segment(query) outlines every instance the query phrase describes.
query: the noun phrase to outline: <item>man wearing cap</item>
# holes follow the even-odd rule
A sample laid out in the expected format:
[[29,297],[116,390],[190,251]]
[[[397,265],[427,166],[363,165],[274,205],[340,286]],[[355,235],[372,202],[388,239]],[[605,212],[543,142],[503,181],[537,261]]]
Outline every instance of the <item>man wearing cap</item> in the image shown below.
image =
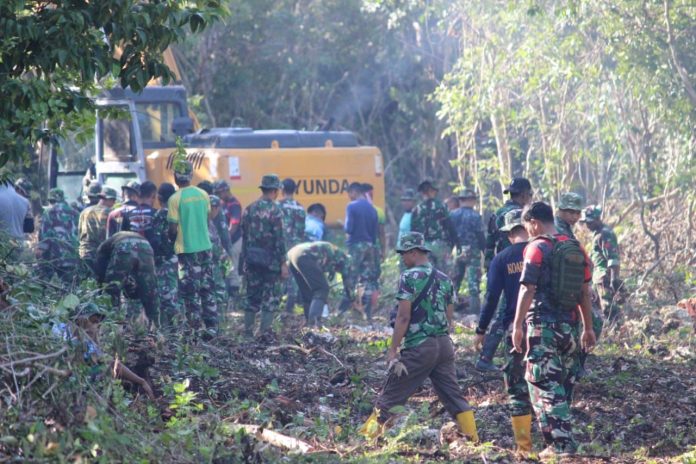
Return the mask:
[[49,279],[54,273],[65,281],[71,281],[76,274],[77,268],[79,263],[77,250],[78,246],[77,234],[79,217],[77,211],[66,203],[63,190],[55,188],[49,191],[48,195],[49,207],[45,208],[41,217],[41,224],[38,236],[38,243],[36,253],[40,271],[44,278]]
[[174,321],[181,313],[181,305],[179,301],[178,259],[174,249],[174,242],[169,235],[168,208],[168,201],[176,191],[174,185],[167,183],[162,183],[158,189],[157,195],[161,208],[155,212],[152,223],[153,237],[152,245],[154,256],[158,290],[160,301],[160,317],[162,325],[171,326]]
[[470,189],[464,189],[458,196],[460,207],[451,213],[450,217],[457,234],[458,239],[454,273],[454,284],[455,292],[459,291],[463,278],[467,276],[467,284],[470,301],[470,310],[476,313],[480,310],[480,300],[479,296],[481,273],[481,254],[485,244],[482,220],[480,214],[474,210],[477,198],[476,193]]
[[107,238],[123,229],[122,228],[123,218],[126,212],[127,212],[138,207],[139,201],[140,184],[136,180],[131,180],[122,187],[122,195],[124,200],[123,204],[110,212],[107,222]]
[[398,240],[400,240],[402,236],[411,231],[412,211],[416,204],[416,194],[414,190],[410,188],[406,188],[402,194],[400,199],[402,208],[403,208],[404,212],[400,220]]
[[[223,315],[228,305],[229,297],[225,280],[226,271],[229,261],[229,257],[226,250],[223,245],[219,229],[215,226],[219,217],[223,215],[221,211],[222,203],[221,198],[215,195],[210,195],[210,201],[211,211],[209,217],[209,223],[208,227],[212,246],[211,250],[213,278],[214,287],[213,291],[215,295],[219,312]],[[226,227],[223,232],[227,233]]]
[[[343,251],[331,243],[322,241],[300,243],[288,251],[289,268],[300,289],[306,322],[311,326],[319,326],[323,310],[328,301],[330,287],[329,282],[333,280],[336,273],[341,273],[346,306],[353,300],[353,286],[349,272],[350,264],[350,257]],[[329,274],[328,280],[324,274]]]
[[96,253],[99,246],[106,238],[108,217],[113,207],[118,196],[116,190],[110,187],[103,186],[99,195],[100,200],[97,205],[87,207],[80,214],[78,224],[78,234],[79,242],[78,253],[85,269],[82,271],[94,276],[96,271]]
[[[137,300],[141,303],[150,322],[156,326],[160,326],[159,301],[155,271],[154,256],[152,248],[148,241],[137,233],[124,231],[115,234],[102,243],[97,250],[96,273],[98,283],[106,285],[106,291],[112,298],[112,304],[117,308],[120,304],[120,297],[122,291],[128,300]],[[137,314],[129,313],[129,317],[137,317]],[[126,301],[129,310],[131,308],[130,301]]]
[[[297,188],[297,183],[292,179],[288,178],[283,180],[282,185],[282,198],[278,203],[283,214],[283,222],[286,250],[289,250],[296,245],[304,241],[304,235],[306,219],[306,213],[303,206],[293,198]],[[295,305],[299,290],[297,285],[294,279],[287,279],[285,283],[286,305],[286,313],[292,313]]]
[[218,312],[214,293],[213,270],[211,250],[212,246],[209,235],[208,218],[211,209],[209,195],[200,188],[191,185],[193,174],[193,165],[187,160],[177,160],[174,164],[174,178],[179,190],[169,198],[167,219],[169,223],[169,236],[175,239],[175,251],[178,255],[179,293],[184,304],[187,319],[191,328],[200,330],[202,321],[209,330],[216,330],[218,322]]
[[573,192],[566,192],[561,195],[558,205],[558,209],[555,215],[554,221],[556,229],[559,233],[576,240],[576,238],[573,232],[573,228],[580,218],[584,203],[582,196]]
[[242,217],[242,251],[240,261],[242,268],[246,298],[244,302],[244,332],[247,337],[253,336],[256,322],[256,314],[260,313],[259,335],[263,336],[270,332],[275,313],[279,309],[281,290],[281,279],[287,278],[289,274],[286,262],[285,236],[283,224],[283,214],[276,201],[279,191],[282,186],[277,175],[269,174],[263,176],[260,188],[262,196],[246,208]]
[[615,320],[619,314],[620,310],[618,303],[614,301],[617,293],[623,284],[620,278],[620,257],[617,237],[613,230],[602,221],[602,208],[597,205],[590,205],[583,210],[580,220],[592,233],[592,247],[590,255],[593,265],[592,281],[594,289],[599,299],[604,316],[609,320]]
[[[485,266],[487,270],[494,256],[510,245],[507,235],[499,230],[504,224],[504,217],[506,213],[515,209],[521,209],[531,202],[533,194],[531,184],[526,178],[514,178],[504,192],[510,195],[510,199],[489,218],[488,227],[488,235],[486,239],[486,249],[484,255]],[[499,303],[497,314],[488,334],[476,368],[482,371],[497,372],[500,370],[492,363],[485,360],[492,360],[505,333],[503,326],[503,314],[506,303],[504,294]]]
[[229,236],[229,246],[228,253],[232,262],[232,266],[228,274],[227,279],[228,292],[233,299],[238,295],[241,284],[241,277],[239,271],[239,259],[242,247],[240,226],[243,208],[238,200],[230,191],[230,187],[227,181],[223,180],[218,180],[213,185],[214,193],[222,199],[224,218],[226,219]]
[[418,191],[421,195],[423,201],[414,209],[411,221],[412,231],[421,233],[432,252],[431,257],[434,266],[447,274],[450,272],[451,251],[457,242],[456,234],[446,207],[442,201],[437,198],[438,190],[431,181],[425,180],[418,187]]
[[87,188],[85,196],[86,200],[84,198],[85,207],[94,206],[99,202],[99,196],[101,192],[102,188],[101,183],[95,180],[91,180]]
[[[403,405],[429,377],[440,400],[450,414],[457,422],[461,432],[474,442],[479,442],[473,411],[465,399],[456,379],[454,349],[449,333],[453,320],[453,306],[456,298],[451,280],[429,262],[429,249],[421,233],[411,232],[402,237],[396,249],[400,255],[406,269],[402,272],[396,297],[398,304],[391,344],[387,352],[388,376],[382,390],[375,403],[375,410],[359,431],[368,438],[375,438],[380,435],[394,407]],[[398,353],[403,341],[403,348]]]
[[[523,353],[512,352],[513,348],[510,325],[514,319],[523,265],[523,254],[529,236],[521,220],[522,209],[516,209],[505,213],[504,224],[500,229],[501,233],[506,233],[511,244],[492,259],[487,276],[487,289],[476,332],[476,345],[480,346],[486,343],[486,331],[497,309],[501,294],[506,298],[502,322],[506,333],[504,346],[505,362],[503,369],[504,382],[516,445],[519,452],[528,453],[532,451],[531,432],[532,410],[527,383],[524,376],[526,365]],[[483,361],[490,363],[490,358]]]

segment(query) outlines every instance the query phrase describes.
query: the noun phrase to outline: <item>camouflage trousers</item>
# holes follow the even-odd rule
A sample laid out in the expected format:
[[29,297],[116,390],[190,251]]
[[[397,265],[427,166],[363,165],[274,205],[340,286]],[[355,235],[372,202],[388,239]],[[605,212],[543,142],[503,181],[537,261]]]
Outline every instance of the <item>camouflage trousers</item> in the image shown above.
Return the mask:
[[179,292],[184,304],[188,321],[193,328],[199,328],[202,320],[207,327],[216,327],[218,322],[217,306],[214,291],[215,285],[214,281],[212,260],[210,250],[193,253],[178,254],[179,286]]
[[617,299],[617,294],[616,293],[608,282],[593,283],[596,295],[596,306],[599,306],[605,319],[610,322],[615,321],[621,312],[621,307]]
[[505,339],[505,364],[503,367],[503,373],[504,383],[508,399],[508,405],[511,417],[528,415],[532,413],[532,407],[530,399],[529,388],[525,376],[526,364],[525,359],[526,341],[523,341],[523,353],[512,352],[514,346],[512,342],[512,330],[508,329]]
[[282,291],[280,273],[267,270],[261,272],[249,270],[244,274],[243,283],[245,293],[244,310],[247,312],[256,313],[260,312],[273,313],[277,312],[279,308]]
[[381,266],[380,251],[377,244],[365,242],[359,242],[348,246],[348,250],[351,257],[350,264],[350,275],[355,279],[355,283],[364,287],[366,292],[371,292],[379,289],[379,279],[381,272]]
[[572,424],[568,400],[567,389],[573,386],[575,379],[572,375],[578,362],[579,342],[575,324],[562,322],[553,323],[545,322],[530,322],[527,326],[527,340],[528,344],[526,378],[533,408],[538,419],[543,437],[547,445],[554,447],[557,452],[575,452],[577,445],[572,435]]
[[[107,266],[104,281],[108,284],[107,291],[112,296],[115,306],[119,306],[122,289],[128,299],[136,299],[140,301],[149,320],[156,325],[160,324],[159,299],[154,260],[152,249],[147,242],[143,241],[125,242],[123,247],[114,248]],[[124,306],[130,316],[135,316],[133,302],[129,302]]]
[[178,260],[178,256],[174,255],[167,259],[162,257],[156,258],[156,273],[158,285],[162,323],[168,325],[172,324],[181,312],[181,306],[179,301]]
[[481,271],[480,250],[473,250],[466,256],[459,257],[454,260],[453,280],[455,292],[458,292],[465,277],[467,281],[468,296],[478,298],[480,293]]
[[213,258],[212,265],[214,288],[213,292],[215,296],[215,299],[217,304],[218,312],[226,311],[229,299],[225,277],[225,272],[223,262],[219,259]]
[[431,250],[430,256],[433,266],[450,277],[452,271],[452,259],[451,252],[452,248],[449,243],[443,240],[435,240],[427,244]]

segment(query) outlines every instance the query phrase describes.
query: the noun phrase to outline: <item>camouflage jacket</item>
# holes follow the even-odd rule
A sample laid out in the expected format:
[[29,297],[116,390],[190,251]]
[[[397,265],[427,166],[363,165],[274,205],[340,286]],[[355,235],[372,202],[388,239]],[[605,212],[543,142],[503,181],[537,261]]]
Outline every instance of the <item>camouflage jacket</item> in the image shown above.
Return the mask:
[[486,238],[485,258],[488,263],[495,255],[510,245],[507,235],[500,232],[499,229],[504,226],[504,217],[507,212],[517,209],[523,208],[523,206],[516,202],[510,199],[489,218],[488,227],[488,234]]
[[223,245],[222,239],[218,229],[216,226],[216,219],[222,216],[224,219],[224,215],[221,211],[217,217],[209,220],[209,225],[208,229],[212,246],[211,250],[212,256],[213,261],[217,263],[224,259],[228,256],[226,250]]
[[426,243],[430,243],[439,240],[448,242],[453,245],[456,243],[456,234],[453,229],[449,214],[446,207],[442,201],[438,199],[428,199],[417,206],[412,213],[411,224],[411,231],[423,233]]
[[281,265],[285,260],[286,256],[285,237],[283,226],[283,214],[276,202],[267,199],[261,198],[248,206],[244,211],[241,222],[242,234],[242,246],[241,261],[245,262],[248,249],[253,248],[262,249],[270,254],[272,263],[269,270],[280,271]]
[[147,240],[135,232],[130,232],[124,231],[115,234],[100,245],[97,251],[97,258],[96,271],[99,282],[103,282],[107,273],[109,267],[117,266],[123,270],[150,273],[154,274],[154,261],[152,248]]
[[107,219],[111,211],[109,207],[97,204],[86,208],[80,213],[78,226],[79,242],[79,254],[82,258],[94,256],[99,245],[106,239]]
[[79,216],[75,209],[65,202],[57,202],[44,210],[41,219],[41,225],[38,237],[39,242],[37,250],[40,259],[54,260],[57,259],[77,259],[78,237],[78,228]]
[[306,213],[302,205],[294,199],[283,199],[278,202],[283,214],[283,223],[284,227],[286,248],[288,249],[304,241],[304,237]]
[[169,236],[169,223],[167,219],[168,212],[168,208],[161,208],[155,212],[152,222],[151,230],[152,232],[152,238],[149,240],[153,250],[156,261],[158,265],[172,257],[175,254],[174,249],[174,243]]
[[565,235],[572,239],[576,239],[576,238],[573,232],[572,226],[567,222],[555,215],[554,220],[555,227],[559,234]]
[[229,231],[228,226],[228,220],[225,212],[221,208],[221,211],[212,221],[209,226],[215,228],[217,235],[220,240],[220,243],[223,250],[228,254],[231,252],[231,243]]
[[460,247],[468,247],[473,250],[482,250],[485,245],[485,240],[483,232],[483,226],[480,214],[470,207],[462,207],[449,214],[454,228],[457,233],[458,241],[457,245]]
[[616,236],[612,229],[605,225],[599,231],[593,232],[591,255],[591,259],[594,266],[592,276],[593,283],[601,283],[608,274],[609,267],[618,266],[620,261],[618,241]]
[[404,338],[403,348],[411,348],[419,345],[429,337],[439,336],[448,334],[449,330],[446,312],[448,304],[455,304],[455,296],[452,282],[445,274],[436,270],[432,265],[428,264],[423,266],[418,266],[405,270],[400,277],[398,292],[396,296],[397,300],[407,300],[413,302],[427,283],[431,272],[438,272],[427,294],[417,308],[412,308],[410,323]]

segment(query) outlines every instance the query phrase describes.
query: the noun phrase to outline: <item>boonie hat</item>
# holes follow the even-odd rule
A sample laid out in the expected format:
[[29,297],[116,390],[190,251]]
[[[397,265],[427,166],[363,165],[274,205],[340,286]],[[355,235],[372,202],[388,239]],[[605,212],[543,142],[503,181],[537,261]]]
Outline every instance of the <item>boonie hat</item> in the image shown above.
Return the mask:
[[518,226],[523,226],[522,219],[522,209],[515,209],[507,212],[504,216],[504,224],[499,230],[503,232],[509,232],[514,228]]
[[412,201],[416,200],[416,194],[415,190],[411,188],[406,188],[408,189],[405,189],[400,198],[400,200],[407,201]]
[[47,196],[49,201],[54,202],[60,202],[64,201],[65,197],[64,191],[62,189],[58,188],[54,188],[49,191]]
[[114,199],[114,200],[118,198],[118,194],[116,190],[113,187],[103,186],[101,192],[99,196],[102,198],[107,199]]
[[590,205],[583,209],[582,212],[580,222],[592,222],[601,219],[602,215],[602,210],[600,206],[596,205]]
[[581,195],[573,192],[567,192],[560,195],[561,196],[558,204],[558,208],[564,210],[581,211],[584,206],[584,201]]
[[508,194],[514,194],[533,190],[530,181],[525,178],[519,177],[513,179],[503,193]]
[[414,249],[419,249],[423,251],[430,252],[430,248],[425,245],[425,240],[423,234],[416,232],[410,232],[403,235],[400,239],[398,244],[396,248],[396,253],[404,253],[410,251]]
[[259,185],[259,188],[268,189],[281,189],[282,187],[279,177],[275,174],[267,174],[262,177],[261,185]]

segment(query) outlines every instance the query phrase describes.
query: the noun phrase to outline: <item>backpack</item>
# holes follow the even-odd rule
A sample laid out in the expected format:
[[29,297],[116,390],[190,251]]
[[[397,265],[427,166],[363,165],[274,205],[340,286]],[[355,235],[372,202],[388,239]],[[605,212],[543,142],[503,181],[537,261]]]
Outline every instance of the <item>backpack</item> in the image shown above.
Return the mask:
[[562,241],[552,236],[544,236],[552,240],[553,246],[550,261],[550,289],[551,301],[558,310],[564,311],[573,309],[580,303],[582,288],[585,281],[585,264],[586,258],[579,242],[573,239]]

